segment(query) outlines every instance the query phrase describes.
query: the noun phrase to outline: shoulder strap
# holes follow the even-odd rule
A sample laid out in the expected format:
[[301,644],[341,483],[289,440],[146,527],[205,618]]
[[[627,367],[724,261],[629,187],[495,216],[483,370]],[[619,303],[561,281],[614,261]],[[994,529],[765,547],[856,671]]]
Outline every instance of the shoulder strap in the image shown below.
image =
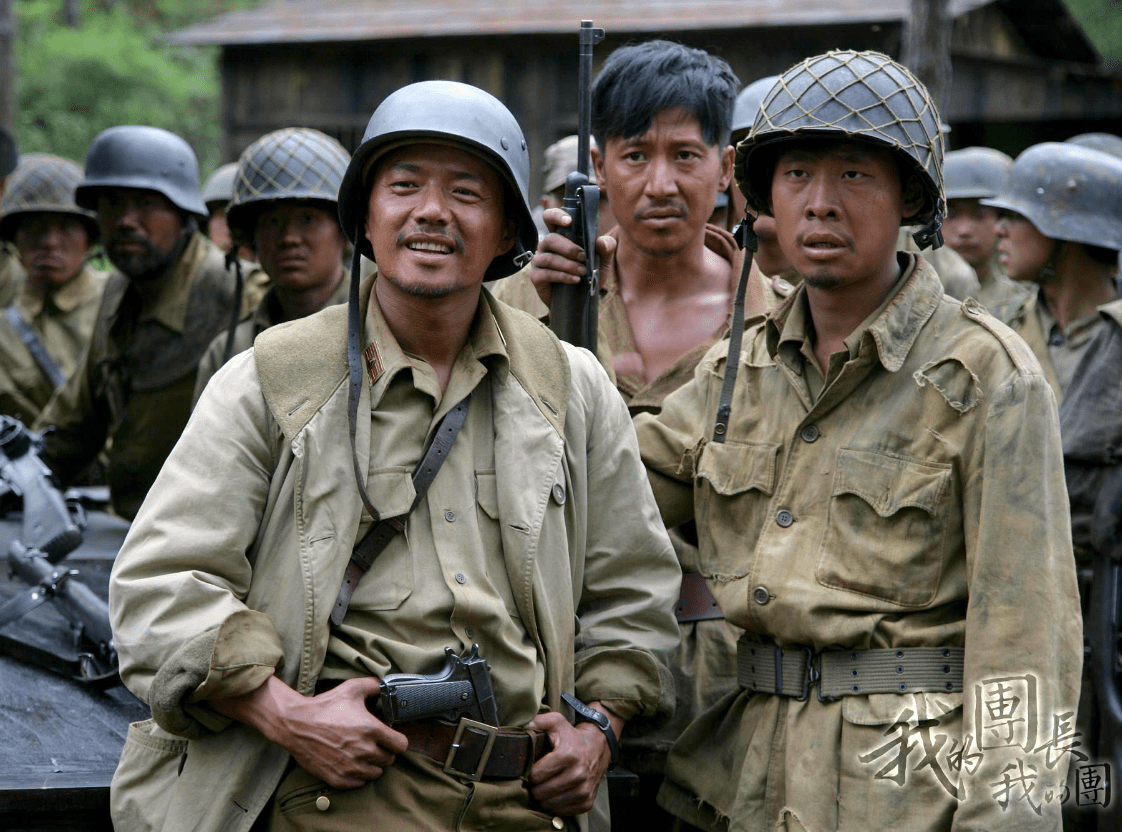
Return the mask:
[[55,390],[64,385],[66,378],[61,369],[49,354],[34,330],[22,317],[14,304],[5,309],[5,316],[16,331],[24,345],[38,366],[50,381]]

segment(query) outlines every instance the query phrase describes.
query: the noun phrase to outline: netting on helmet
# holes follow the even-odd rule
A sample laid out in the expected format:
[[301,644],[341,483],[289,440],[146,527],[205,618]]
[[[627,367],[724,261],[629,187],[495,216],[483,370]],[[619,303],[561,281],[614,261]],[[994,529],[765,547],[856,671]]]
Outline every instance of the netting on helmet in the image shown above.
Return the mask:
[[83,176],[82,168],[75,162],[56,156],[36,154],[24,157],[8,181],[0,207],[0,213],[6,215],[16,212],[50,212],[77,213],[86,216],[93,216],[91,212],[79,209],[74,199],[74,193]]
[[261,200],[304,198],[337,201],[339,187],[350,158],[345,149],[334,139],[318,131],[306,128],[287,128],[267,135],[250,146],[242,155],[234,185],[233,202],[231,207]]

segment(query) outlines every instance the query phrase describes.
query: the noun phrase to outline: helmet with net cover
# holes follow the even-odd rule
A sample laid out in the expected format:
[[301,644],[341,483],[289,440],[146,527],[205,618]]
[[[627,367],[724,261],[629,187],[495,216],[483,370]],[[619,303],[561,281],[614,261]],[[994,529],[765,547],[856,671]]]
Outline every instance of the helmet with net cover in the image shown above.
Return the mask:
[[339,192],[350,156],[339,142],[319,131],[308,128],[285,128],[265,135],[249,146],[243,153],[238,163],[232,198],[226,210],[227,223],[233,238],[241,243],[252,243],[258,212],[270,203],[282,200],[321,201],[325,210],[336,214]]
[[494,259],[485,275],[487,281],[514,274],[537,246],[538,236],[529,205],[529,155],[521,127],[505,105],[485,91],[470,85],[449,81],[427,81],[412,84],[397,90],[382,102],[371,117],[361,144],[353,156],[340,192],[340,215],[345,232],[361,254],[373,259],[372,249],[363,231],[375,161],[387,151],[407,143],[433,142],[457,145],[482,157],[494,167],[508,187],[505,211],[517,222],[516,243],[512,250]]
[[888,148],[918,176],[925,190],[924,207],[914,216],[906,218],[910,223],[925,226],[914,236],[921,247],[941,244],[940,228],[945,209],[943,194],[943,144],[939,114],[925,86],[904,66],[877,52],[841,50],[810,58],[783,73],[764,99],[750,134],[737,146],[736,179],[750,208],[770,214],[770,188],[775,161],[784,143],[818,137],[869,143]]
[[1122,160],[1099,151],[1067,143],[1042,143],[1026,149],[1015,160],[1006,189],[993,199],[985,199],[981,203],[1018,214],[1030,221],[1040,233],[1054,240],[1063,240],[1122,251]]
[[778,80],[780,76],[767,76],[747,85],[739,94],[736,100],[731,125],[731,138],[735,141],[747,134],[754,124],[764,98]]
[[946,199],[980,199],[991,198],[1004,191],[1013,163],[1012,158],[998,150],[985,147],[971,147],[947,153],[944,166]]
[[234,162],[219,167],[207,180],[202,189],[202,198],[207,207],[212,210],[218,205],[225,205],[230,202],[232,198],[234,181],[237,173],[238,164]]
[[91,242],[96,241],[99,231],[95,213],[77,206],[74,195],[76,188],[83,178],[83,169],[74,161],[47,154],[29,154],[21,157],[19,164],[8,180],[0,205],[0,239],[11,240],[22,217],[34,213],[49,213],[70,215],[79,220],[85,227]]

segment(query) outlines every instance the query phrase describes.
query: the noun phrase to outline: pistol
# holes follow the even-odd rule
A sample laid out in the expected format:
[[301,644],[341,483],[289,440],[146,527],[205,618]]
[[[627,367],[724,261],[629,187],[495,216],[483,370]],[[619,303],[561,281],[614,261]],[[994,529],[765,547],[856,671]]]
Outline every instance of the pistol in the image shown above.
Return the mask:
[[457,656],[451,647],[445,648],[445,664],[439,671],[432,675],[404,673],[387,674],[382,681],[378,716],[388,725],[431,718],[438,718],[457,723],[461,717],[498,727],[498,707],[490,676],[490,666],[480,654],[478,644],[474,644],[462,655]]

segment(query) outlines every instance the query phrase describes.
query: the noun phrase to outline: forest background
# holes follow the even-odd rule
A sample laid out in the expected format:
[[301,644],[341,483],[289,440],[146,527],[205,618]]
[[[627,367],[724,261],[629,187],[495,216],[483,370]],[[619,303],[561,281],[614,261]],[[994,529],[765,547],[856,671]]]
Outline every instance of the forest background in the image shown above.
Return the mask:
[[[95,134],[116,124],[148,124],[163,127],[185,137],[198,153],[204,177],[220,163],[220,89],[217,48],[161,46],[161,35],[227,12],[259,5],[266,0],[15,0],[15,130],[22,152],[49,152],[82,161]],[[1122,0],[1064,0],[1109,65],[1122,72]]]

